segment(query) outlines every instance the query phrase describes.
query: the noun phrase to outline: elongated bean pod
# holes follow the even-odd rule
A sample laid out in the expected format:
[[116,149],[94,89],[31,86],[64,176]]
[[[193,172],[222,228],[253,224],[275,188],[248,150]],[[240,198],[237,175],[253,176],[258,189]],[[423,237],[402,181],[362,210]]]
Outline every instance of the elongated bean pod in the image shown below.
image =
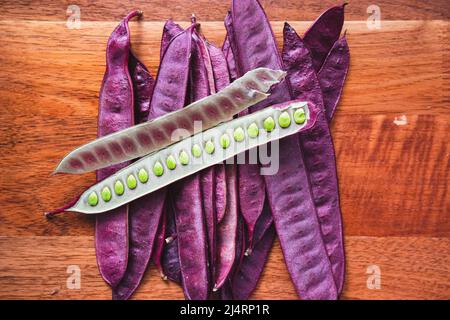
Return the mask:
[[147,121],[149,116],[150,108],[150,102],[154,88],[155,80],[150,73],[144,64],[136,57],[132,51],[130,51],[130,54],[128,66],[133,85],[134,95],[134,103],[135,123],[142,123]]
[[239,60],[235,56],[238,51],[236,43],[235,35],[232,20],[231,11],[229,11],[226,16],[224,22],[225,27],[227,31],[226,37],[223,46],[223,50],[226,50],[226,57],[231,80],[233,81],[239,77],[238,75],[245,73],[238,67]]
[[243,257],[243,259],[232,280],[232,295],[235,300],[247,300],[256,287],[271,248],[276,235],[275,230],[272,224],[264,234],[263,237],[256,242],[252,255]]
[[183,32],[183,28],[177,24],[171,19],[168,19],[164,25],[162,35],[160,49],[160,57],[162,58],[171,40],[177,35],[182,32]]
[[179,258],[178,245],[178,240],[176,234],[175,216],[173,210],[172,200],[170,196],[167,198],[166,213],[165,211],[167,224],[166,225],[166,234],[165,241],[166,243],[164,247],[161,261],[164,274],[169,279],[181,285],[181,270]]
[[[238,172],[238,176],[239,186],[238,191],[239,195],[240,211],[247,225],[249,241],[248,242],[249,248],[251,248],[253,239],[253,234],[256,222],[261,214],[265,199],[265,183],[263,178],[260,174],[260,169],[259,164],[248,161],[239,165]],[[234,69],[234,73],[238,71],[232,50],[238,52],[232,20],[230,12],[225,19],[225,24],[227,31],[227,38],[229,42],[230,51],[229,54],[228,61],[230,69]],[[238,115],[242,116],[248,113],[248,110],[244,110]],[[244,63],[240,63],[243,65],[239,68],[244,68],[249,67]],[[246,155],[247,160],[251,159],[248,153]]]
[[237,74],[235,62],[232,50],[230,46],[230,41],[227,33],[222,49],[222,50],[227,61],[227,62],[228,71],[230,75],[230,80],[233,81],[237,78]]
[[54,172],[81,173],[102,168],[107,166],[147,155],[151,152],[176,142],[174,131],[182,128],[184,136],[195,133],[194,121],[202,121],[202,130],[210,128],[230,118],[241,111],[267,98],[267,93],[272,86],[284,79],[285,73],[280,70],[273,70],[265,68],[260,68],[250,71],[245,75],[216,94],[201,99],[184,108],[183,112],[179,112],[173,98],[179,95],[179,83],[186,80],[184,75],[173,72],[179,64],[184,63],[181,55],[186,54],[186,50],[181,50],[173,56],[164,56],[166,62],[160,66],[158,75],[170,80],[160,90],[156,90],[158,81],[155,86],[152,101],[159,101],[159,111],[151,111],[152,120],[158,116],[158,120],[147,122],[93,141],[78,148],[67,155],[58,166]]
[[344,10],[346,3],[342,5],[340,6],[335,6],[330,8],[321,14],[306,32],[303,39],[306,46],[309,50],[311,54],[314,71],[319,72],[329,52],[334,44],[339,38],[344,21]]
[[162,266],[162,261],[161,263],[162,257],[163,249],[166,242],[166,215],[162,213],[158,229],[152,250],[152,254],[151,258],[153,262],[157,268],[160,274],[162,279],[166,279],[167,278],[164,274],[164,272]]
[[345,35],[342,38],[335,42],[326,59],[321,69],[317,75],[323,94],[324,107],[328,122],[330,122],[333,117],[341,95],[346,77],[348,72],[350,60],[350,54]]
[[[133,94],[133,87],[128,68],[128,64],[130,49],[130,34],[128,26],[129,20],[139,15],[139,11],[133,11],[127,15],[115,29],[109,38],[106,51],[107,66],[100,91],[98,125],[98,136],[101,137],[130,126],[134,125],[133,105],[134,101]],[[124,206],[106,214],[97,216],[95,230],[95,244],[98,268],[103,278],[110,286],[116,286],[124,275],[127,266],[128,256],[128,206]],[[125,163],[97,171],[97,181],[101,181],[129,163]],[[95,197],[91,197],[91,201],[97,201],[101,198],[107,201],[111,196],[111,188],[105,188]]]
[[226,58],[223,53],[221,49],[206,41],[207,48],[209,52],[212,66],[213,73],[216,92],[219,92],[230,84],[230,79],[227,64]]
[[[210,166],[221,162],[249,149],[307,130],[314,125],[318,110],[315,105],[308,101],[293,100],[285,103],[266,108],[252,114],[229,121],[178,142],[166,148],[142,158],[134,163],[86,190],[81,196],[75,205],[64,211],[73,211],[91,214],[104,212],[123,205],[162,188],[174,182]],[[119,194],[114,193],[109,201],[100,200],[94,205],[89,203],[89,195],[94,194],[99,194],[104,187],[108,187],[113,190],[118,181],[124,183],[130,175],[139,176],[140,170],[145,170],[149,175],[149,180],[143,183],[139,179],[135,188],[124,188],[124,192]],[[278,119],[282,114],[294,119],[295,115],[304,113],[305,117],[298,122],[292,121],[289,127],[284,128],[278,125],[271,133],[264,130],[263,123],[266,118],[271,117]],[[228,147],[224,148],[219,144],[219,140],[225,133],[231,137],[234,131],[241,128],[244,132],[244,139],[240,142],[230,139]],[[171,154],[177,161],[176,169],[170,170],[166,164],[166,160]],[[187,164],[183,165],[181,161],[185,154],[188,160]],[[258,132],[257,137],[253,135],[255,128]],[[284,150],[283,151],[279,157],[283,157]]]
[[[201,186],[201,174],[201,173],[188,176],[172,185],[170,189],[173,193],[173,200],[179,249],[179,257],[183,290],[186,299],[193,300],[206,300],[209,295],[209,281],[210,277],[208,265],[208,238],[205,224],[209,222],[210,226],[213,222],[213,218],[209,210],[206,217],[203,204],[210,199],[202,198],[202,187],[208,190],[213,188],[212,177],[206,181],[205,185]],[[196,30],[193,31],[193,45],[190,69],[190,80],[189,84],[192,102],[203,98],[209,95],[209,89],[208,68],[211,69],[209,58],[204,52],[206,49]],[[212,210],[212,200],[208,205]],[[194,17],[191,22],[196,23]],[[209,194],[212,196],[212,189]]]
[[236,164],[227,164],[226,167],[227,191],[227,203],[225,215],[218,227],[218,255],[216,267],[216,272],[214,288],[215,291],[219,289],[225,282],[233,267],[236,255],[236,237],[238,220],[237,173],[237,168]]
[[273,219],[267,199],[266,200],[263,209],[255,225],[253,236],[253,240],[251,244],[248,245],[245,251],[245,256],[250,256],[254,247],[262,238],[266,232],[270,227],[273,223]]
[[[212,216],[213,225],[209,227],[210,262],[211,274],[212,275],[211,279],[215,278],[216,252],[216,233],[219,212],[222,220],[226,206],[226,182],[225,165],[221,163],[202,171],[202,180],[204,180],[204,176],[212,177],[212,188],[208,188],[213,193],[211,199],[212,199],[210,215]],[[230,83],[227,65],[225,58],[221,50],[210,43],[206,41],[206,47],[209,53],[210,58],[215,89],[215,91],[219,91],[226,87]],[[202,183],[202,191],[203,187],[209,185]]]
[[[117,287],[113,287],[113,299],[128,299],[137,288],[144,274],[150,259],[167,192],[166,188],[162,188],[157,192],[146,195],[137,201],[133,201],[130,206],[130,251],[128,267],[124,277]],[[162,101],[170,105],[174,108],[183,108],[186,99],[188,79],[188,67],[190,63],[192,28],[173,38],[163,56],[150,105],[149,119],[153,119],[156,114],[165,114],[164,104],[158,101]],[[127,191],[138,189],[139,185],[149,183],[151,170],[140,167],[135,173],[127,175],[119,180],[115,180],[109,188],[114,191],[111,200],[126,197]],[[174,94],[164,94],[166,88],[163,84],[174,80],[169,77],[171,71],[178,74],[178,80],[175,85],[180,89]],[[168,72],[167,63],[173,68]],[[171,64],[175,59],[179,59],[176,64]],[[117,185],[122,185],[122,188],[117,188]]]
[[[344,278],[345,264],[342,229],[342,221],[340,209],[335,155],[333,143],[325,112],[318,115],[316,126],[309,133],[300,135],[300,140],[304,153],[305,164],[311,183],[311,187],[321,229],[322,236],[332,268],[334,278],[338,292],[342,290]],[[289,25],[285,22],[283,56],[286,63],[286,68],[289,72],[289,79],[292,84],[293,92],[296,97],[311,100],[323,111],[322,91],[312,64],[312,60],[308,49],[302,40]]]
[[226,181],[226,173],[224,165],[215,166],[216,171],[215,174],[216,179],[215,192],[215,207],[218,224],[221,222],[224,216],[226,208],[226,199],[227,195],[226,188],[227,190]]
[[[248,299],[256,287],[267,259],[269,253],[276,235],[274,229],[272,215],[267,201],[255,227],[253,239],[253,246],[245,245],[245,248],[243,248],[240,263],[236,265],[231,281],[232,287],[232,296],[236,299],[240,299],[244,300]],[[253,250],[255,250],[255,254],[253,254]]]
[[181,183],[176,183],[172,188],[175,198],[173,202],[175,215],[177,234],[179,258],[180,263],[182,283],[184,292],[186,299],[193,300],[206,300],[208,297],[208,279],[206,238],[205,234],[203,216],[201,208],[202,204],[200,195],[192,197],[192,193],[184,192],[187,190],[196,190],[200,191],[200,178],[196,175],[190,175],[182,180]]
[[[297,137],[293,136],[279,140],[279,149],[283,151],[279,158],[279,169],[277,174],[264,176],[270,206],[288,270],[299,296],[305,299],[336,299],[337,295],[331,267],[323,241],[306,169],[303,159],[303,153]],[[233,28],[241,32],[235,32],[235,48],[234,53],[238,68],[242,72],[257,67],[281,68],[282,64],[272,30],[265,14],[259,2],[255,0],[241,0],[232,2],[232,18]],[[282,102],[291,94],[288,82],[281,82],[273,91],[270,97],[257,105],[252,107],[251,111],[264,107],[265,103]],[[287,117],[281,117],[279,124],[283,129],[287,125],[292,125]],[[303,117],[299,112],[295,118],[301,121]]]

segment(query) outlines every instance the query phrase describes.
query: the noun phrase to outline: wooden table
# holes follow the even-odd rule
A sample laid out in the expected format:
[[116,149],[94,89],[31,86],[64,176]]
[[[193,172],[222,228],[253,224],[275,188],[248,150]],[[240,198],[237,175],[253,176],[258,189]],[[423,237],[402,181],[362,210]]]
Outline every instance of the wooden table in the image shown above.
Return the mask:
[[[340,105],[332,126],[338,164],[347,259],[347,274],[343,299],[407,299],[450,298],[449,142],[449,7],[446,0],[426,1],[376,1],[381,10],[381,28],[373,30],[367,27],[367,8],[373,1],[352,1],[346,9],[346,27],[351,52],[351,67]],[[111,292],[98,273],[93,242],[94,219],[80,214],[68,214],[49,221],[42,214],[66,201],[94,182],[94,174],[50,176],[58,161],[74,147],[95,138],[98,94],[105,66],[105,46],[109,34],[129,9],[138,8],[144,10],[145,20],[130,23],[133,48],[155,75],[159,62],[159,42],[164,19],[171,17],[186,27],[191,13],[196,14],[208,39],[220,46],[225,33],[222,21],[229,5],[229,1],[133,1],[134,5],[121,1],[75,1],[81,10],[81,29],[68,29],[66,10],[71,1],[4,1],[0,5],[0,121],[0,299],[110,299]],[[262,0],[280,44],[283,20],[288,20],[302,34],[318,14],[336,1]],[[295,299],[296,295],[286,270],[278,242],[276,242],[257,289],[252,298],[257,299]],[[133,298],[140,299],[183,299],[182,291],[177,285],[160,280],[153,265]],[[68,289],[67,282],[71,266],[79,266],[81,274],[81,289]],[[381,288],[374,288],[370,275],[379,267]]]

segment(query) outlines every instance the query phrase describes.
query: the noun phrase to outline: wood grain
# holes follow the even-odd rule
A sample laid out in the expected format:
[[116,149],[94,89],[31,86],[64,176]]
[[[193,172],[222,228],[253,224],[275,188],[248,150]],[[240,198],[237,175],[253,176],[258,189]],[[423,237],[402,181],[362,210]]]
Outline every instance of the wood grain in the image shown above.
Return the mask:
[[[449,206],[448,191],[448,150],[449,114],[445,101],[448,97],[448,81],[443,79],[445,55],[449,47],[441,39],[447,24],[442,22],[417,22],[387,23],[381,31],[368,32],[364,23],[347,23],[349,41],[352,51],[351,68],[341,104],[332,127],[337,156],[344,217],[346,229],[347,235],[425,235],[448,236],[450,232],[447,214]],[[25,234],[30,235],[90,235],[92,228],[88,218],[78,215],[70,215],[48,222],[41,216],[44,212],[62,204],[94,182],[94,174],[70,176],[50,176],[59,160],[68,152],[80,144],[95,138],[98,92],[104,69],[104,44],[115,23],[100,22],[86,23],[81,30],[68,30],[63,23],[20,22],[16,23],[0,22],[0,32],[4,34],[5,54],[1,58],[2,68],[0,76],[0,102],[5,106],[2,115],[3,125],[0,129],[2,150],[0,174],[5,177],[0,200],[10,210],[0,213],[4,223],[0,225],[0,234],[9,235]],[[133,46],[155,75],[158,62],[159,42],[162,23],[136,23],[132,24]],[[224,35],[223,27],[217,23],[203,23],[203,31],[214,43],[220,43]],[[405,126],[397,126],[392,122],[399,115],[406,115],[409,123]],[[281,41],[282,23],[273,22],[276,36]],[[299,30],[306,30],[307,24],[294,22],[293,26]],[[383,52],[393,52],[390,56],[383,58]],[[21,66],[21,72],[17,73],[17,66]],[[392,176],[397,182],[392,186]],[[21,56],[13,52],[24,52]]]
[[[446,238],[400,237],[346,237],[347,279],[342,299],[450,299],[450,285],[447,274],[450,270],[450,240]],[[109,299],[111,295],[110,289],[103,281],[98,273],[94,252],[94,241],[92,236],[62,237],[0,237],[0,298],[67,299]],[[288,274],[282,257],[279,253],[279,242],[276,241],[261,279],[251,299],[295,299],[296,295]],[[133,299],[183,299],[182,289],[172,282],[161,280],[155,267],[151,265]],[[368,277],[367,268],[372,265],[380,267],[381,289],[369,289],[367,285]],[[80,270],[80,289],[68,289],[67,279],[73,274],[67,271],[69,266],[78,266]]]
[[[348,299],[449,298],[450,204],[448,192],[450,160],[448,142],[450,127],[448,8],[445,1],[402,1],[378,1],[382,14],[382,28],[368,31],[366,24],[368,1],[352,2],[347,8],[347,36],[351,50],[351,68],[332,128],[337,157],[348,262],[346,284],[343,297]],[[164,1],[137,1],[132,5],[117,6],[115,1],[78,1],[82,11],[81,29],[68,29],[65,23],[68,1],[27,1],[1,1],[0,36],[2,51],[0,59],[0,204],[0,298],[75,299],[93,298],[110,299],[111,293],[98,274],[93,243],[93,217],[70,214],[46,221],[44,212],[62,204],[95,181],[94,174],[50,176],[58,161],[76,146],[95,138],[98,94],[105,66],[105,47],[108,36],[128,8],[139,7],[146,12],[144,21],[131,23],[133,49],[155,75],[159,62],[159,43],[164,19],[172,16],[186,26],[189,14],[196,11],[204,33],[212,43],[221,44],[225,33],[222,21],[228,6],[228,1],[193,1],[173,0],[169,6]],[[297,0],[262,1],[270,17],[277,39],[281,43],[282,20],[287,19],[302,34],[313,19],[332,2],[304,1],[300,7]],[[281,252],[276,242],[254,299],[292,299],[297,298],[285,268]],[[183,299],[179,286],[159,280],[155,270],[151,267],[135,297],[145,299]],[[79,291],[66,289],[67,265],[80,265],[82,273],[82,287]],[[367,267],[373,264],[380,266],[382,274],[382,289],[367,290]],[[396,125],[393,120],[404,115],[407,125]]]
[[[48,0],[36,1],[20,0],[16,1],[10,0],[3,0],[0,6],[3,19],[16,19],[54,21],[67,19],[66,10],[69,5],[77,4],[81,11],[81,19],[88,21],[111,21],[121,19],[129,10],[136,8],[143,10],[146,20],[160,21],[171,17],[177,20],[187,20],[193,12],[203,21],[223,21],[225,15],[231,4],[231,0],[227,1],[195,0],[197,1],[172,0],[168,2],[164,0],[137,0],[127,6],[123,2],[119,6],[115,0],[80,0],[76,1],[66,0]],[[356,1],[345,1],[350,4],[346,8],[346,20],[367,20],[368,16],[367,9],[370,5],[376,4],[380,7],[382,20],[415,20],[448,19],[450,15],[449,7],[446,0],[421,1],[401,0],[394,1],[384,0],[373,1],[369,0],[360,0]],[[328,0],[317,1],[313,0],[260,0],[270,20],[283,20],[287,19],[294,20],[312,21],[323,11],[332,6],[342,4],[344,1]]]

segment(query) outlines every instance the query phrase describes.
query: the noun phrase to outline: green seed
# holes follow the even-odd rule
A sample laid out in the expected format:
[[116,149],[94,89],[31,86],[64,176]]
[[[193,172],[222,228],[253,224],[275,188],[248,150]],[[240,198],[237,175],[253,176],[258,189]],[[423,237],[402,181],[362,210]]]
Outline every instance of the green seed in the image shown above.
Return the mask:
[[209,154],[210,154],[214,153],[215,149],[215,147],[212,141],[210,140],[206,142],[205,147],[205,151]]
[[230,143],[230,139],[228,133],[227,135],[226,133],[222,135],[220,139],[220,143],[222,147],[223,148],[225,149],[229,147]]
[[137,185],[137,181],[134,175],[130,174],[127,178],[127,185],[129,189],[135,189]]
[[291,123],[291,119],[289,113],[285,111],[281,113],[278,119],[278,124],[279,122],[280,127],[285,128],[289,127]]
[[269,117],[265,119],[263,123],[264,129],[268,132],[272,132],[275,127],[275,122],[273,118],[274,117]]
[[179,157],[180,163],[183,165],[187,165],[189,162],[189,156],[187,152],[183,150],[183,151],[180,152]]
[[123,183],[119,180],[117,181],[116,181],[114,186],[114,190],[117,195],[122,195],[124,192],[124,187]]
[[247,130],[249,135],[251,138],[255,138],[259,135],[259,131],[258,127],[256,123],[251,123],[253,124],[250,124]]
[[166,160],[167,167],[171,170],[175,169],[176,167],[176,159],[171,155],[169,155]]
[[194,157],[199,158],[201,156],[202,152],[202,151],[199,145],[197,144],[195,144],[192,148],[192,155],[193,153]]
[[158,160],[154,165],[153,168],[153,173],[157,176],[162,176],[164,172],[164,169],[162,165]]
[[98,197],[96,192],[92,192],[88,197],[88,204],[91,206],[96,206],[98,203]]
[[104,187],[101,192],[101,195],[102,199],[106,202],[110,201],[112,196],[111,191],[109,187]]
[[303,108],[299,108],[301,109],[297,109],[294,113],[294,121],[298,124],[303,124],[306,120],[306,116],[305,112]]
[[149,177],[148,172],[143,168],[141,168],[138,173],[138,177],[140,182],[142,183],[146,183],[148,181]]
[[244,130],[240,127],[234,130],[234,132],[233,136],[234,136],[235,141],[240,142],[242,142],[244,140],[245,136]]

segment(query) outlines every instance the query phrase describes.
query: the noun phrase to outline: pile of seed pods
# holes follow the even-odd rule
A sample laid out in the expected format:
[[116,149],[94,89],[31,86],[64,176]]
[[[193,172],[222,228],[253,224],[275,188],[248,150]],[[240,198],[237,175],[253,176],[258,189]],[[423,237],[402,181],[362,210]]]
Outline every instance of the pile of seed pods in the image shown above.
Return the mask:
[[191,18],[191,25],[185,29],[168,19],[162,33],[159,68],[156,80],[131,49],[129,20],[142,14],[135,10],[124,18],[112,33],[107,43],[106,70],[100,91],[97,139],[70,152],[56,168],[55,173],[81,173],[97,170],[97,182],[65,206],[47,213],[48,218],[65,210],[96,215],[95,241],[97,260],[101,276],[111,286],[113,299],[129,299],[139,285],[152,260],[163,280],[176,282],[182,286],[186,299],[248,299],[256,287],[271,249],[274,238],[278,236],[292,281],[300,299],[337,299],[343,288],[345,266],[342,227],[334,149],[329,124],[335,114],[349,67],[349,51],[345,36],[340,37],[344,20],[344,5],[328,8],[312,25],[301,38],[289,24],[285,23],[283,48],[280,55],[267,15],[257,0],[233,0],[225,20],[226,36],[221,49],[208,41],[195,17]]

